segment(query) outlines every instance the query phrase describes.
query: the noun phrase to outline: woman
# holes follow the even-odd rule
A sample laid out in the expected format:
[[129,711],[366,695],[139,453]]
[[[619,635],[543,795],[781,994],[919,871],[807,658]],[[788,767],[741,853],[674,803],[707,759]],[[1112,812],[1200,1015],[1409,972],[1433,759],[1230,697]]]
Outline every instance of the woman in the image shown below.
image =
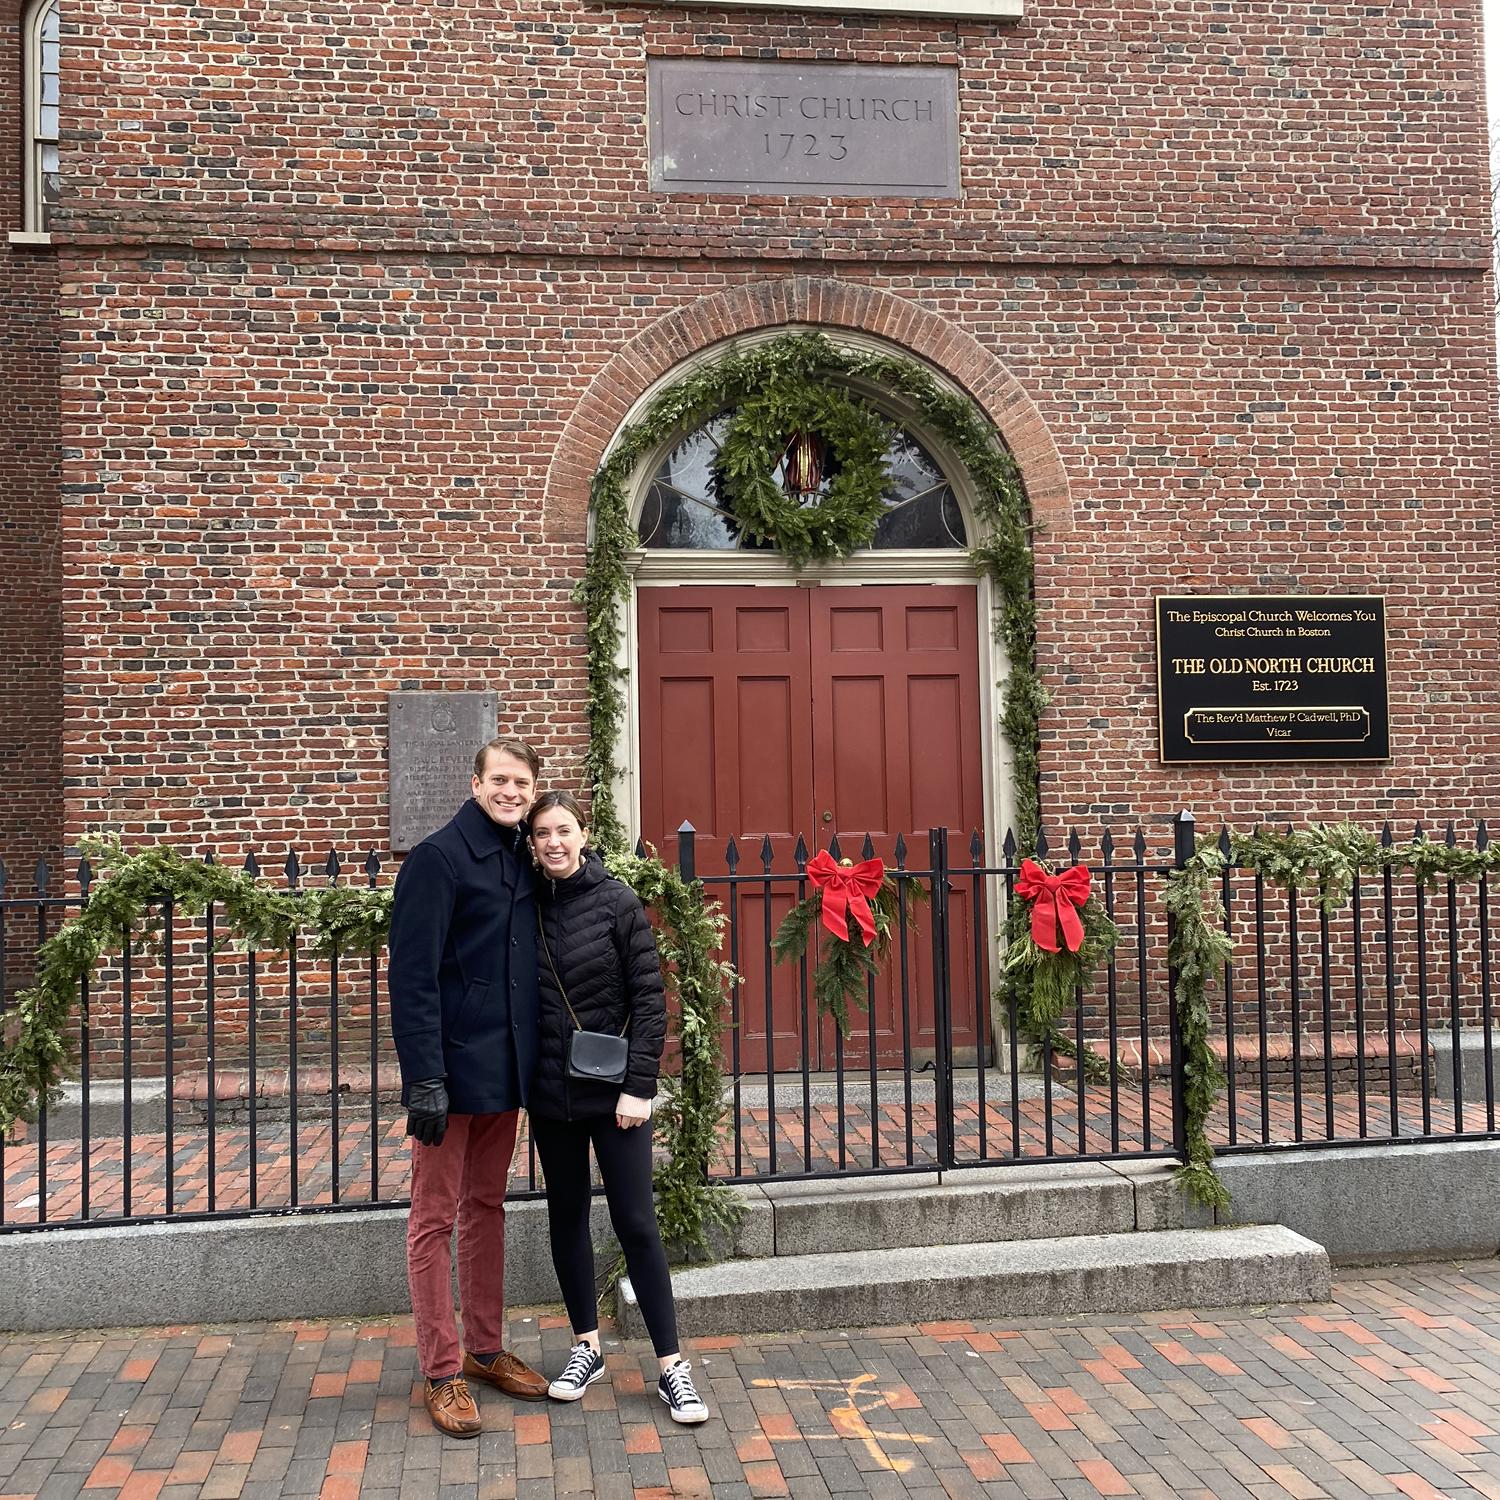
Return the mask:
[[[545,1177],[552,1255],[576,1341],[564,1369],[547,1391],[556,1400],[573,1401],[606,1372],[600,1349],[593,1251],[589,1233],[591,1143],[598,1161],[611,1219],[660,1367],[658,1393],[677,1423],[698,1424],[709,1415],[679,1354],[674,1302],[653,1202],[650,1118],[666,1027],[663,981],[655,943],[640,901],[628,887],[608,874],[598,856],[586,849],[588,831],[578,802],[566,792],[548,792],[537,799],[530,813],[531,844],[538,866],[538,951],[540,1003],[538,1058],[529,1093],[530,1126]],[[621,1084],[569,1076],[567,1052],[576,1030],[627,1036],[629,1061]]]

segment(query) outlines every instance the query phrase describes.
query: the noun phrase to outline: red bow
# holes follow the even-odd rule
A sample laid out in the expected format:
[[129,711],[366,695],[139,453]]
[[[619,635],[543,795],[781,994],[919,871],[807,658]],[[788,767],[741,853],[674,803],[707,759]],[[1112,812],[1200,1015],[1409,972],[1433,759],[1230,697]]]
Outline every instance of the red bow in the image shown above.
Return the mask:
[[1091,877],[1088,868],[1081,864],[1055,875],[1049,874],[1032,859],[1024,859],[1015,892],[1023,899],[1033,902],[1031,914],[1031,935],[1038,947],[1053,953],[1059,952],[1058,929],[1069,951],[1078,952],[1085,934],[1078,912],[1090,897]]
[[884,864],[880,859],[871,859],[856,865],[838,864],[827,851],[820,851],[807,864],[807,874],[815,886],[822,890],[822,922],[829,932],[841,940],[850,941],[849,916],[853,916],[867,947],[876,939],[876,926],[869,899],[879,891],[884,879]]

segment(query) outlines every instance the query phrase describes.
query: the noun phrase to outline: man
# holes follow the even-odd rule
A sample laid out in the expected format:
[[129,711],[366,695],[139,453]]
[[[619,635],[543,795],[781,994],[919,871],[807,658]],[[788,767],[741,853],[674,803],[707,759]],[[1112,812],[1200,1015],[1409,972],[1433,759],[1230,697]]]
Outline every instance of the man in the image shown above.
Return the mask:
[[[389,947],[389,986],[392,1024],[413,1146],[410,1220],[407,1241],[408,1275],[427,1410],[439,1430],[457,1437],[478,1437],[481,1417],[465,1378],[482,1380],[521,1399],[544,1399],[548,1383],[504,1348],[504,1201],[519,1119],[536,1054],[538,998],[535,910],[525,820],[536,791],[539,758],[529,744],[504,738],[491,741],[476,754],[470,799],[450,822],[409,852],[396,881]],[[450,1243],[458,1227],[458,1276],[466,1349],[459,1344],[451,1291]]]

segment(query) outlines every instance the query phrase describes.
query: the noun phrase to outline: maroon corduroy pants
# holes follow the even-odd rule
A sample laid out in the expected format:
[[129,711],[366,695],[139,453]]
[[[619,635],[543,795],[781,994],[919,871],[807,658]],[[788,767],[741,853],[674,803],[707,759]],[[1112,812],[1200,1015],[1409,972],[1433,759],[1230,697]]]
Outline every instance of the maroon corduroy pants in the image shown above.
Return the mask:
[[504,1347],[504,1204],[518,1127],[518,1110],[499,1113],[449,1116],[446,1134],[438,1147],[412,1143],[412,1200],[407,1239],[408,1276],[420,1367],[429,1380],[446,1377],[460,1371],[462,1356],[452,1297],[450,1248],[455,1224],[458,1232],[458,1281],[466,1348],[488,1355]]

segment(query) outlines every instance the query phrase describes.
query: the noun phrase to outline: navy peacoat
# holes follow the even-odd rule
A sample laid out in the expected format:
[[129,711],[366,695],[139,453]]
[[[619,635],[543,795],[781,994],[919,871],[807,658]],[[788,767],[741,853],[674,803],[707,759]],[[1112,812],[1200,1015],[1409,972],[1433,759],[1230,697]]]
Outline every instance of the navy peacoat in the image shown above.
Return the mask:
[[535,894],[524,828],[515,832],[497,825],[471,798],[448,824],[410,851],[396,880],[390,932],[388,982],[393,1033],[403,1082],[403,1105],[411,1084],[444,1077],[452,1113],[504,1112],[524,1106],[537,1052],[538,995]]

